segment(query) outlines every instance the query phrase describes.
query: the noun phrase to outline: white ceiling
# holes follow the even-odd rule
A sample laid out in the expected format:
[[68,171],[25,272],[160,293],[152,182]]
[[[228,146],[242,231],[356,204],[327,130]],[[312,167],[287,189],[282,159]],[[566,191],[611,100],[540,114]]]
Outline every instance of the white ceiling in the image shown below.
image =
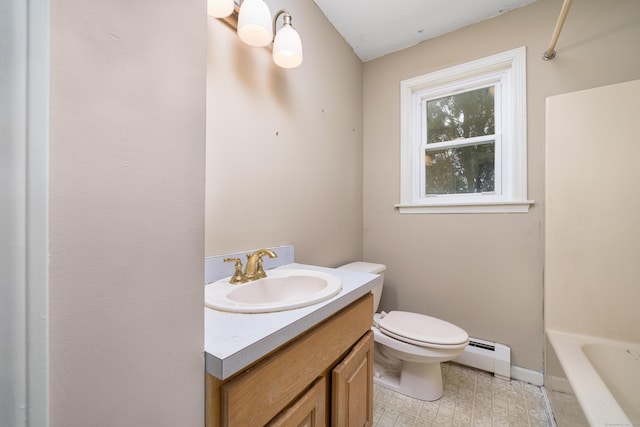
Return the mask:
[[359,0],[313,0],[328,19],[361,59],[365,62],[395,51],[409,47],[423,41],[490,18],[533,2],[537,0]]

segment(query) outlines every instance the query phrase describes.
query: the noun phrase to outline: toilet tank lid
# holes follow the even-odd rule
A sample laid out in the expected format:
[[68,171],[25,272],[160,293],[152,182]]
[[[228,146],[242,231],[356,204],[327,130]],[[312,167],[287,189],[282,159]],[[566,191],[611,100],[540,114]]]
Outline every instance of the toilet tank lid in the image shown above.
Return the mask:
[[373,263],[367,262],[360,261],[356,262],[353,262],[337,268],[344,269],[352,271],[375,274],[380,274],[386,270],[386,266],[382,264]]

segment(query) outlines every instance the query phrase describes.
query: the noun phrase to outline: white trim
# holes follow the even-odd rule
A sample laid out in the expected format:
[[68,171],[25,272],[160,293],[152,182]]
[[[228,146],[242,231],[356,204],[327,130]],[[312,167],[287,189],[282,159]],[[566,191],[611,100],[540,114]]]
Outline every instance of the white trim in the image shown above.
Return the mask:
[[426,144],[424,144],[420,147],[428,151],[433,151],[445,149],[450,148],[454,148],[465,147],[483,144],[484,143],[493,143],[499,136],[499,134],[493,134],[489,135],[486,135],[458,140],[449,141]]
[[544,377],[543,373],[525,368],[517,366],[511,366],[511,378],[514,379],[538,386],[544,386]]
[[49,427],[49,336],[48,319],[49,283],[48,279],[49,239],[48,219],[49,176],[50,58],[50,0],[28,0],[28,18],[27,117],[27,252],[27,357],[27,418],[29,427]]
[[[533,201],[527,200],[526,83],[526,47],[516,49],[402,81],[401,87],[401,202],[396,205],[402,213],[486,213],[527,212]],[[496,125],[502,120],[501,132],[496,127],[496,182],[496,192],[490,198],[477,194],[421,196],[421,157],[417,148],[421,146],[420,133],[422,129],[421,100],[426,96],[442,95],[451,92],[456,85],[465,85],[462,89],[467,91],[489,83],[502,86],[510,95],[501,102],[502,112],[497,111]]]
[[0,333],[0,347],[8,366],[0,365],[0,376],[4,378],[0,406],[3,420],[13,426],[45,427],[49,425],[48,306],[48,221],[49,59],[49,0],[8,0],[5,14],[0,17],[1,36],[6,43],[0,43],[0,55],[4,60],[2,71],[3,89],[0,93],[0,126],[5,166],[0,172],[0,207],[0,248],[3,255],[0,259],[1,294],[9,297],[2,300],[3,318],[10,318]]
[[27,352],[24,345],[27,335],[25,286],[26,254],[26,161],[25,157],[26,139],[26,60],[27,29],[25,24],[27,7],[21,0],[10,0],[0,16],[0,57],[2,61],[0,68],[0,141],[2,164],[0,168],[0,378],[0,424],[22,427],[26,425],[27,379],[27,370],[26,366]]
[[428,205],[418,205],[408,204],[410,205],[396,204],[395,206],[401,214],[428,214],[439,213],[443,214],[460,213],[525,213],[529,211],[529,207],[535,203],[531,199],[519,202],[500,202],[496,201],[492,202],[459,203],[455,204],[451,202],[449,203],[444,202],[439,205],[435,203]]

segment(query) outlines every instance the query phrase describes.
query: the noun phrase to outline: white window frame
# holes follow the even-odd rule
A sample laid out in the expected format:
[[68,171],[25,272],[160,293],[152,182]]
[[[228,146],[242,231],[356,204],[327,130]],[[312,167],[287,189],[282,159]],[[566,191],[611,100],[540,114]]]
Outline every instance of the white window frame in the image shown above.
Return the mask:
[[[401,81],[401,201],[396,206],[401,213],[488,213],[527,212],[533,201],[527,199],[527,139],[526,116],[526,47],[521,47],[509,51],[405,80]],[[425,177],[424,154],[425,143],[424,108],[427,100],[469,91],[488,86],[495,86],[496,111],[495,146],[495,191],[490,193],[475,193],[436,195],[426,195],[424,188]],[[474,141],[470,138],[465,144]]]

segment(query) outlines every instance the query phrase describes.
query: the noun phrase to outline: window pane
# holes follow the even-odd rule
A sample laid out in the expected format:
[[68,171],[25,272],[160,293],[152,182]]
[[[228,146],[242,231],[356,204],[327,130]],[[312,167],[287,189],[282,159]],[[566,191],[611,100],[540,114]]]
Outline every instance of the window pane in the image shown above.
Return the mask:
[[427,106],[427,144],[454,140],[461,138],[467,138],[494,134],[495,119],[494,114],[494,86],[484,88],[428,101]]
[[439,150],[425,150],[425,180],[426,186],[425,191],[427,195],[472,193],[491,192],[495,190],[494,182],[495,174],[494,168],[495,148],[495,142],[487,143],[469,146]]

